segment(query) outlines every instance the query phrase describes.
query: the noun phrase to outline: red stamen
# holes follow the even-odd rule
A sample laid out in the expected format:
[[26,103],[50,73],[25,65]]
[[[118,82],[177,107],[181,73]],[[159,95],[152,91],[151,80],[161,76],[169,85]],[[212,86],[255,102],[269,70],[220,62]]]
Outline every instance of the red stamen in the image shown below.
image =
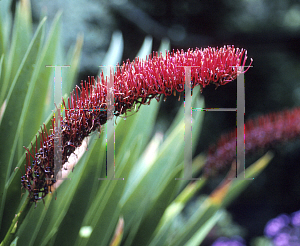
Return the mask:
[[35,153],[37,153],[37,134],[36,136],[36,140]]
[[44,126],[44,130],[47,136],[47,140],[48,138],[48,134],[47,129],[45,124],[43,124]]
[[39,132],[40,138],[40,147],[43,147],[42,136],[41,132]]
[[33,156],[35,156],[34,149],[31,141],[31,145],[32,151]]
[[27,173],[27,167],[29,166],[30,162],[30,160],[28,160],[28,154],[26,151],[26,160],[25,169],[25,173]]
[[22,147],[25,148],[30,156],[34,159],[34,154],[33,156],[29,149],[24,146]]

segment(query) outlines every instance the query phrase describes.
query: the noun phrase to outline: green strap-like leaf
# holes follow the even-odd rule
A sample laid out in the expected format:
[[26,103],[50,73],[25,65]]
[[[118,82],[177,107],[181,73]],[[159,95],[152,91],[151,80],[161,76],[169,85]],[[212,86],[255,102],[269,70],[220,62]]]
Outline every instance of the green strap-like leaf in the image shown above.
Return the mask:
[[[176,236],[171,239],[171,245],[178,246],[183,245],[187,242],[196,234],[200,232],[200,227],[202,231],[203,230],[207,230],[205,228],[211,227],[210,220],[220,208],[227,205],[247,187],[251,182],[251,180],[241,179],[243,180],[228,181],[215,190],[201,205],[181,230],[176,233]],[[254,178],[262,172],[272,158],[272,154],[268,153],[266,155],[246,169],[246,178]],[[243,174],[238,177],[243,178],[242,177]],[[203,239],[203,236],[200,238]]]
[[4,79],[0,94],[0,102],[3,101],[11,83],[16,73],[17,72],[22,61],[25,53],[30,43],[32,35],[32,26],[30,4],[30,0],[23,0],[19,2],[18,1],[17,5],[11,42],[9,56],[7,57],[7,61],[5,69]]
[[32,76],[34,69],[31,65],[35,63],[39,53],[41,40],[43,35],[43,28],[45,21],[44,19],[40,24],[32,41],[28,49],[12,83],[6,99],[6,107],[0,127],[0,139],[3,141],[1,145],[0,152],[1,159],[0,160],[0,199],[1,203],[0,216],[0,222],[4,209],[4,205],[7,188],[6,184],[9,178],[13,168],[12,168],[14,157],[17,161],[19,159],[15,157],[17,143],[19,140],[18,128],[21,122],[23,122],[21,117],[25,99],[27,94],[29,82]]

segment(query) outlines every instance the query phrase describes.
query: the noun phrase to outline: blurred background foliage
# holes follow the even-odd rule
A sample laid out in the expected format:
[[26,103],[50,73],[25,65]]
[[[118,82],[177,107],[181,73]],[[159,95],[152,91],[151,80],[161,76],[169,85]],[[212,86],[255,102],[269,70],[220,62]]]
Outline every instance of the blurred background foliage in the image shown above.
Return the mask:
[[[97,73],[100,65],[108,64],[105,56],[113,37],[123,36],[124,48],[116,54],[122,54],[120,60],[133,59],[139,50],[147,36],[153,37],[152,50],[158,50],[162,40],[169,39],[171,49],[184,49],[196,47],[219,46],[230,44],[247,49],[249,57],[254,59],[253,67],[247,72],[245,84],[246,102],[246,119],[270,112],[300,106],[300,64],[299,60],[300,50],[299,46],[300,32],[300,1],[270,0],[185,1],[121,0],[100,1],[90,0],[45,1],[31,0],[32,9],[33,31],[35,31],[43,16],[47,15],[48,20],[45,24],[45,32],[48,33],[57,12],[62,9],[61,22],[60,49],[66,53],[76,41],[79,32],[84,36],[78,76],[73,81],[79,81]],[[240,233],[248,242],[256,236],[262,235],[267,221],[281,213],[291,213],[299,209],[300,199],[299,161],[300,157],[300,140],[290,143],[285,143],[273,150],[277,156],[266,169],[235,202],[228,207],[232,219],[240,228]],[[235,128],[235,114],[222,112],[205,112],[202,129],[195,155],[207,149],[209,145],[215,143],[222,133]],[[206,107],[236,107],[236,81],[216,89],[212,86],[203,91]],[[172,123],[182,103],[175,97],[170,97],[161,105],[152,135],[157,131],[165,132]],[[203,190],[208,195],[220,182],[224,175],[208,181]],[[10,7],[13,19],[16,12],[16,1],[12,1]],[[257,153],[257,156],[246,159],[246,164],[250,164],[264,153]],[[28,44],[31,36],[25,32],[21,40]],[[48,118],[46,113],[36,124],[37,126]],[[11,27],[7,27],[6,35],[12,35],[10,31]],[[231,222],[228,218],[226,226]],[[212,230],[211,237],[215,237]]]

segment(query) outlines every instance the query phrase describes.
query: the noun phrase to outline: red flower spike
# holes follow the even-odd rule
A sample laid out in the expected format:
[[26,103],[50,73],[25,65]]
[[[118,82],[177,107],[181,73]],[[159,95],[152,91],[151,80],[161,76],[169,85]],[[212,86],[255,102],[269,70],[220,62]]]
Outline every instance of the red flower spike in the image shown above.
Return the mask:
[[[185,86],[185,75],[184,66],[192,66],[191,71],[191,88],[200,85],[200,90],[211,84],[215,84],[215,86],[223,85],[235,79],[240,72],[234,67],[244,65],[247,59],[246,52],[242,49],[237,49],[232,46],[225,46],[222,48],[189,49],[186,53],[183,50],[179,51],[166,52],[165,56],[154,52],[144,60],[137,58],[132,62],[128,60],[121,65],[123,66],[117,68],[114,74],[114,85],[113,90],[115,102],[114,104],[115,108],[114,115],[118,116],[132,110],[138,109],[143,104],[149,104],[154,97],[159,101],[159,97],[163,94],[165,98],[173,93],[182,92]],[[88,77],[88,82],[81,82],[81,88],[77,86],[70,94],[68,101],[68,110],[63,100],[65,111],[65,119],[61,119],[61,127],[63,154],[62,159],[62,163],[66,162],[71,154],[82,144],[83,139],[106,123],[107,119],[107,104],[106,100],[107,92],[107,79],[101,72],[96,81],[94,77]],[[26,168],[26,174],[21,179],[22,186],[29,191],[30,200],[36,202],[45,197],[56,180],[45,180],[45,177],[54,178],[54,125],[55,117],[52,118],[52,127],[48,135],[46,127],[39,133],[42,140],[40,147],[32,157],[34,165]]]
[[[258,150],[265,150],[276,145],[278,143],[290,141],[300,136],[300,108],[293,109],[261,116],[254,120],[247,121],[245,125],[245,154],[247,155],[253,153]],[[225,169],[230,167],[231,163],[236,159],[236,130],[228,134],[223,135],[215,146],[210,147],[204,169],[204,174],[207,176],[212,176],[220,172]]]

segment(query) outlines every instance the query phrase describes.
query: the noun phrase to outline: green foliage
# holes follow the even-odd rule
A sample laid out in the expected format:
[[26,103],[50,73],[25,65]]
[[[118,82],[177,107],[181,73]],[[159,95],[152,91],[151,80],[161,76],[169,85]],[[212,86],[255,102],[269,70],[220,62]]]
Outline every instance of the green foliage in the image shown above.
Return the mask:
[[[44,67],[45,65],[58,64],[70,64],[73,69],[69,75],[72,80],[77,72],[77,66],[79,59],[82,42],[79,41],[74,49],[73,54],[68,60],[57,60],[56,56],[58,48],[60,35],[59,30],[59,22],[60,14],[58,14],[52,24],[51,29],[46,39],[45,36],[45,26],[46,18],[42,19],[32,39],[32,23],[28,16],[31,16],[29,2],[25,1],[21,1],[17,7],[14,26],[11,41],[6,40],[2,40],[1,45],[5,48],[1,54],[1,63],[0,103],[1,107],[0,122],[0,137],[1,141],[0,156],[0,206],[1,238],[3,238],[18,207],[21,208],[20,199],[21,195],[20,184],[20,171],[14,171],[15,167],[21,167],[22,173],[24,173],[23,165],[25,162],[25,155],[23,146],[27,146],[32,140],[35,144],[35,135],[39,129],[41,124],[46,120],[43,116],[51,101],[48,97],[53,79],[53,69]],[[1,22],[0,29],[1,36],[8,38],[7,31],[7,27],[9,20],[5,13],[1,12],[1,19],[6,21]],[[0,1],[1,8],[6,5],[9,6],[8,1]],[[68,91],[72,86],[70,82],[66,82]],[[47,116],[49,125],[50,114],[50,110]],[[3,45],[10,43],[10,47]],[[30,34],[30,38],[19,38],[26,37]],[[7,13],[10,12],[7,6]]]
[[[166,134],[156,133],[152,136],[153,129],[160,103],[154,101],[148,106],[142,106],[139,111],[126,119],[118,118],[115,128],[115,177],[124,180],[97,180],[105,177],[106,149],[106,138],[113,139],[112,133],[106,134],[105,126],[100,135],[96,132],[90,136],[88,149],[80,159],[74,170],[69,176],[71,180],[64,181],[54,193],[47,195],[43,204],[28,204],[27,192],[21,198],[20,171],[24,174],[25,153],[23,145],[31,149],[30,141],[35,147],[35,135],[44,121],[49,128],[53,101],[51,97],[53,69],[44,66],[54,64],[70,64],[71,67],[63,78],[65,84],[63,93],[68,93],[73,86],[71,82],[76,76],[82,42],[82,36],[78,40],[76,46],[70,50],[66,60],[61,60],[63,56],[58,54],[60,48],[59,35],[60,12],[55,18],[45,39],[45,26],[46,18],[42,19],[32,39],[32,26],[29,2],[23,0],[18,4],[11,41],[6,32],[10,26],[9,19],[2,10],[0,29],[0,89],[0,137],[1,141],[0,156],[0,223],[1,227],[0,240],[6,239],[0,245],[26,245],[121,245],[167,245],[199,245],[220,217],[219,209],[225,206],[246,188],[250,181],[237,181],[224,183],[201,203],[191,218],[178,230],[172,226],[184,208],[206,182],[205,178],[192,183],[174,178],[183,177],[183,162],[184,136],[183,105],[172,125]],[[123,42],[121,33],[115,33],[108,57],[121,57]],[[267,155],[248,168],[250,177],[254,177],[262,171],[270,160],[271,156]],[[197,112],[193,118],[193,147],[197,143],[203,119],[203,112]],[[152,40],[148,36],[138,56],[143,57],[152,51]],[[193,159],[193,172],[200,171],[206,158],[200,155]],[[203,99],[194,92],[192,106],[204,107]],[[168,48],[168,42],[163,41],[161,50]],[[1,7],[8,5],[9,1],[1,0]],[[113,59],[107,60],[114,64],[119,62]],[[24,34],[26,39],[20,39]],[[20,168],[14,172],[15,167]]]

